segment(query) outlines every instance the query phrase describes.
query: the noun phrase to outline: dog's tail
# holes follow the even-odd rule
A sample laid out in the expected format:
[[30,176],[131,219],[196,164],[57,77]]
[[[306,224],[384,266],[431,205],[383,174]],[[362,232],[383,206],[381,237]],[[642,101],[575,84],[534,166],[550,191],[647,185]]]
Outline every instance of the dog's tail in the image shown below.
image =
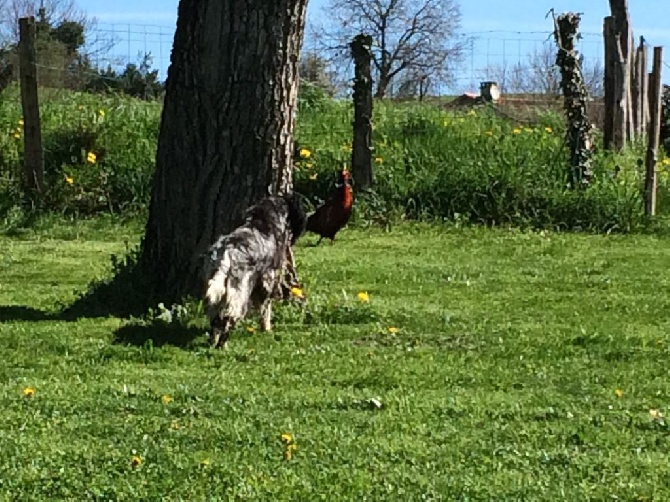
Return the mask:
[[225,249],[222,258],[219,263],[217,269],[208,281],[207,288],[205,295],[206,300],[209,305],[218,305],[227,294],[228,278],[231,262],[228,250]]

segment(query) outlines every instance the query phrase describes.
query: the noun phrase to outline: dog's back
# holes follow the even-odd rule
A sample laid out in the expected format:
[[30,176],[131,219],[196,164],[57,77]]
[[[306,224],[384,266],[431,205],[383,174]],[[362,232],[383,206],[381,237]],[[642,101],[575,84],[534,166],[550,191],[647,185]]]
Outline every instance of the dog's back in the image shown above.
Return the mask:
[[[236,322],[243,318],[251,307],[267,304],[275,287],[278,271],[283,268],[287,253],[291,246],[304,231],[306,217],[299,194],[291,194],[283,196],[274,196],[265,198],[248,210],[245,223],[229,234],[221,237],[209,249],[204,270],[206,280],[205,299],[209,319],[213,330],[222,333],[225,338]],[[220,335],[215,337],[218,343]]]

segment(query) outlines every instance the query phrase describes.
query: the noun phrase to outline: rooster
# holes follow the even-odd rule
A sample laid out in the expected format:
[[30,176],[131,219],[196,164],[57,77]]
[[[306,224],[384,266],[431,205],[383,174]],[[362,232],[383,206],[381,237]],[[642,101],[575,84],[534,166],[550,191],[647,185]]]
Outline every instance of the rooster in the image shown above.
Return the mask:
[[306,230],[320,235],[320,238],[316,245],[320,244],[322,238],[330,238],[331,244],[335,241],[335,236],[346,224],[351,216],[353,203],[353,191],[351,187],[348,170],[344,169],[340,171],[339,176],[341,187],[336,188],[323,205],[319,207],[308,217],[307,221]]

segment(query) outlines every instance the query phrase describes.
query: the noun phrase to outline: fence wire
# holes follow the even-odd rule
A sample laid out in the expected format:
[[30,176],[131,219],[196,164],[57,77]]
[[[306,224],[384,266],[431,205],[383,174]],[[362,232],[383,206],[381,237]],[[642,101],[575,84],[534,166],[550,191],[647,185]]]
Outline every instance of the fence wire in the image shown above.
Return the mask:
[[[464,48],[461,61],[455,65],[455,70],[449,82],[439,86],[438,94],[445,95],[477,90],[481,81],[497,80],[516,69],[527,69],[537,62],[538,57],[547,57],[554,49],[551,29],[544,31],[524,31],[502,30],[472,31],[459,34]],[[144,54],[151,54],[154,66],[158,70],[161,79],[165,79],[169,65],[175,27],[166,25],[119,23],[97,23],[94,40],[89,48],[97,67],[116,66],[139,62]],[[602,33],[583,32],[577,48],[586,68],[602,68],[604,64],[604,49]],[[324,41],[308,30],[305,37],[302,53],[319,53]],[[670,68],[670,54],[666,51],[665,67]],[[648,43],[654,46],[654,39],[648,38]],[[666,75],[663,81],[668,82],[670,78]]]

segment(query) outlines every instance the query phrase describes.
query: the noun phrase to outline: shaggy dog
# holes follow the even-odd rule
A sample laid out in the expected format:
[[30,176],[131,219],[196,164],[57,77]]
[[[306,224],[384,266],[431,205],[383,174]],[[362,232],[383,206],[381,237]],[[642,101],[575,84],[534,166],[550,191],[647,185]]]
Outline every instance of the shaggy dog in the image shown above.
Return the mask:
[[211,329],[209,342],[216,347],[225,345],[230,332],[238,321],[244,318],[251,309],[260,309],[261,328],[266,331],[271,330],[272,298],[280,295],[281,283],[287,267],[292,279],[297,281],[294,272],[291,247],[305,231],[306,215],[300,194],[292,193],[287,195],[266,197],[248,210],[245,222],[231,233],[220,237],[209,249],[204,268],[206,281],[205,302]]

